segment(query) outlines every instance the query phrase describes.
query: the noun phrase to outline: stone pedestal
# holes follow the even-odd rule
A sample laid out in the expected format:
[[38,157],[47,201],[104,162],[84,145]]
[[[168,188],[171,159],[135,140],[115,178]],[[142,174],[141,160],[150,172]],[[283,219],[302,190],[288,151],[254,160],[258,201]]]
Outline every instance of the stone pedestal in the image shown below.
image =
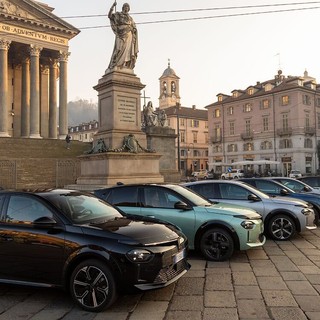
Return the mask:
[[99,113],[99,128],[94,140],[102,138],[105,142],[108,148],[112,149],[116,149],[122,146],[123,137],[129,134],[133,134],[142,147],[146,148],[146,136],[141,130],[141,90],[145,87],[137,76],[133,74],[133,70],[125,69],[127,71],[115,71],[105,74],[94,88],[98,93],[99,105],[98,103]]
[[[164,182],[164,178],[160,173],[159,160],[162,155],[158,153],[148,152],[146,135],[141,129],[141,106],[140,104],[141,96],[140,92],[144,87],[139,78],[134,75],[133,71],[128,69],[121,69],[106,73],[99,81],[94,89],[98,91],[99,109],[99,128],[93,142],[95,146],[100,138],[104,141],[107,151],[80,156],[81,170],[80,176],[77,180],[76,188],[88,191],[103,187],[114,185],[118,182],[127,183],[159,183]],[[124,138],[129,136],[133,136],[140,146],[136,152],[125,152],[129,149],[124,147]]]
[[105,152],[107,153],[93,154],[80,156],[79,158],[81,162],[81,175],[77,180],[78,189],[82,184],[84,190],[91,190],[103,187],[114,185],[118,182],[121,182],[125,184],[132,183],[160,183],[164,181],[163,177],[159,172],[159,160],[161,155],[157,153],[140,153],[136,154],[132,153],[127,153]]
[[176,159],[175,154],[176,153],[175,142],[177,136],[174,129],[168,127],[154,126],[146,127],[147,143],[147,148],[150,149],[156,150],[156,152],[162,154],[159,165],[160,169],[160,174],[164,176],[164,182],[172,182],[179,183],[181,179],[180,173],[177,169]]

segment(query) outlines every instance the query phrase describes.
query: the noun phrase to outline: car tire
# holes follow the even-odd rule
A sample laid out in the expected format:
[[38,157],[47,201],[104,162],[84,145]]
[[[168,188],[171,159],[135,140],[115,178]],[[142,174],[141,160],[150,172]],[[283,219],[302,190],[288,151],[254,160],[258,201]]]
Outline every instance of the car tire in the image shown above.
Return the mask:
[[235,176],[234,179],[237,180],[238,178],[238,176]]
[[223,176],[220,178],[223,180],[225,180],[225,177]]
[[292,218],[286,215],[280,214],[274,216],[269,220],[267,228],[269,236],[273,239],[276,240],[283,241],[288,240],[293,237],[293,236],[296,232],[296,227],[295,223]]
[[200,248],[201,252],[206,259],[212,261],[223,261],[229,259],[232,255],[234,251],[234,241],[229,232],[221,228],[213,228],[206,231],[202,236],[200,242]]
[[103,263],[94,259],[82,261],[73,271],[70,280],[70,293],[74,301],[84,310],[94,312],[98,312],[111,306],[115,301],[117,297],[116,283],[113,275],[109,268]]

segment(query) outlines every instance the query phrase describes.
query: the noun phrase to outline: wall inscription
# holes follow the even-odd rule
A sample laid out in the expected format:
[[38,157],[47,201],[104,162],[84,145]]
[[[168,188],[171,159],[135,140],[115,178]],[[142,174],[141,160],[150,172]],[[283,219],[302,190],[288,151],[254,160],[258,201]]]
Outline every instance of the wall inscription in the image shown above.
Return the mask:
[[10,34],[21,36],[32,39],[58,44],[66,46],[68,45],[68,39],[61,37],[39,32],[32,30],[19,27],[6,24],[2,23],[0,23],[0,32],[4,32]]
[[117,104],[118,108],[119,122],[136,124],[134,123],[136,123],[137,116],[136,107],[136,99],[122,96],[118,96],[118,99]]

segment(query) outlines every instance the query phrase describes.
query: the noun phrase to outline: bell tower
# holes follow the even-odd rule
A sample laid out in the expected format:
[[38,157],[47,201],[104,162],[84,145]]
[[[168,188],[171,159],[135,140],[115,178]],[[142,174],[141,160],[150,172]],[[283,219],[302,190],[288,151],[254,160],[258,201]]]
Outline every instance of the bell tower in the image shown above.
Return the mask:
[[174,106],[178,103],[180,103],[179,85],[179,81],[180,79],[176,74],[174,70],[170,67],[170,58],[168,61],[168,66],[165,70],[162,75],[159,79],[159,86],[160,90],[159,101],[159,109],[163,109]]

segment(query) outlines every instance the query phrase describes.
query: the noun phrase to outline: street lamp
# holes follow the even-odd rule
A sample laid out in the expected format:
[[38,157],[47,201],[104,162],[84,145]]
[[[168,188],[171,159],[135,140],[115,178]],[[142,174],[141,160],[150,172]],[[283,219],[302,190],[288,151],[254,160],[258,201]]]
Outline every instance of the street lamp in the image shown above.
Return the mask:
[[187,154],[188,153],[189,155],[190,151],[190,146],[192,146],[191,160],[191,164],[190,169],[192,173],[193,155],[194,157],[194,143],[189,143],[188,146]]
[[175,108],[175,112],[177,116],[177,133],[178,141],[177,145],[178,159],[178,168],[179,174],[181,173],[181,169],[180,150],[180,136],[179,119],[179,115],[180,103],[177,102]]

